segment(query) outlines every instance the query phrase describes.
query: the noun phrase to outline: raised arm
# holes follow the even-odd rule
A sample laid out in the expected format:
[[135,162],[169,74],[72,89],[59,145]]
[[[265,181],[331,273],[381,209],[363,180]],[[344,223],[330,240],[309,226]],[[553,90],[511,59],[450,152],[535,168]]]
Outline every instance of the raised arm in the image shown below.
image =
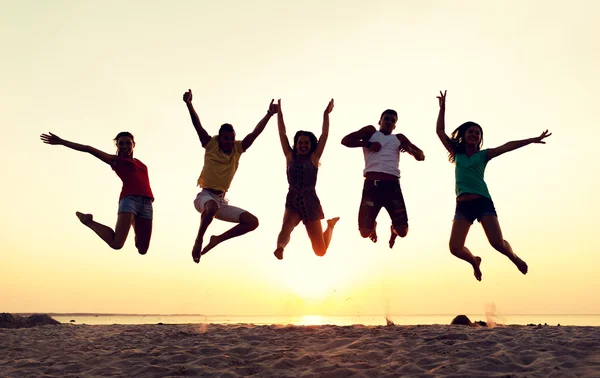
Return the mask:
[[318,161],[323,153],[328,138],[330,121],[329,120],[329,115],[334,107],[334,101],[335,100],[331,99],[326,108],[323,115],[323,119],[322,132],[319,138],[317,146],[315,150],[315,154],[314,158]]
[[289,162],[292,156],[293,151],[289,144],[289,141],[287,137],[285,125],[282,112],[281,104],[281,100],[279,98],[278,103],[278,111],[277,120],[279,136],[284,155]]
[[545,144],[546,142],[542,140],[546,138],[553,135],[546,130],[540,136],[516,141],[512,141],[498,147],[489,149],[487,151],[487,155],[488,161],[502,154],[525,146],[534,143]]
[[41,134],[40,138],[44,143],[52,145],[62,145],[71,149],[78,151],[85,152],[89,153],[97,158],[110,165],[114,163],[116,159],[116,155],[112,155],[99,150],[89,146],[76,143],[65,140],[51,133],[47,134]]
[[446,90],[443,94],[440,90],[440,96],[436,96],[439,101],[439,105],[440,107],[436,125],[436,132],[443,145],[447,149],[450,154],[455,154],[453,149],[449,138],[445,131],[445,110]]
[[357,131],[349,134],[344,137],[341,142],[344,146],[352,148],[359,147],[364,147],[376,152],[381,149],[381,145],[377,142],[372,143],[368,141],[376,131],[375,127],[371,125],[364,127]]
[[242,140],[242,147],[245,152],[252,144],[255,140],[262,132],[266,126],[268,122],[273,115],[278,112],[278,105],[272,103],[274,100],[272,99],[268,109],[267,113],[259,122],[256,126],[255,129]]
[[397,134],[397,138],[399,139],[400,143],[400,150],[408,153],[412,155],[417,161],[421,161],[425,160],[425,156],[422,150],[417,147],[416,145],[412,144],[408,138],[405,135],[401,134]]
[[203,147],[207,145],[211,138],[207,131],[203,128],[201,124],[198,116],[192,104],[192,91],[190,88],[187,93],[186,91],[183,96],[183,100],[186,104],[190,114],[193,125],[198,135],[200,140]]

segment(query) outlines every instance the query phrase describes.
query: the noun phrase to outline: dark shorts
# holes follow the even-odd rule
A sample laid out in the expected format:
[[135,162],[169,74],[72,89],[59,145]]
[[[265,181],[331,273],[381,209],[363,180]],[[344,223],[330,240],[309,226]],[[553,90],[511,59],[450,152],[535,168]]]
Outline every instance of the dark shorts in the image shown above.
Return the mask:
[[399,180],[388,181],[380,180],[365,180],[364,183],[358,219],[359,229],[373,230],[375,226],[375,221],[382,207],[384,207],[390,216],[394,228],[397,229],[404,227],[408,227],[408,220],[406,208],[400,185]]
[[285,208],[296,212],[300,215],[302,222],[305,224],[310,221],[320,220],[324,219],[324,214],[318,197],[315,190],[302,190],[300,191],[292,189],[288,191],[286,198]]
[[483,217],[488,216],[497,216],[497,214],[493,202],[490,198],[484,197],[466,201],[456,201],[456,208],[454,218],[454,220],[459,219],[463,219],[468,221],[472,224],[476,218],[480,222]]

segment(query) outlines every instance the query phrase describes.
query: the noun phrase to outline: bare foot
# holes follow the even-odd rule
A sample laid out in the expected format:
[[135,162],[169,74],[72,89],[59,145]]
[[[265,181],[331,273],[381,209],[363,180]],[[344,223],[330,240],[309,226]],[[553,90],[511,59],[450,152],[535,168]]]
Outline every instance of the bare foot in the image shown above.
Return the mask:
[[279,260],[282,260],[283,258],[283,248],[279,247],[274,252],[275,257]]
[[482,273],[480,269],[480,265],[482,260],[480,257],[476,256],[475,257],[475,265],[473,265],[475,278],[479,281],[481,281],[482,277]]
[[91,214],[84,214],[80,212],[76,212],[76,215],[83,224],[87,226],[89,222],[93,221],[93,215]]
[[376,231],[377,223],[376,221],[374,224],[373,230],[369,236],[369,240],[370,238],[372,242],[375,243],[377,242],[377,235]]
[[391,225],[390,228],[391,234],[389,242],[389,248],[392,249],[395,243],[395,241],[398,235],[396,233],[393,227],[393,225]]
[[192,250],[192,254],[193,260],[195,263],[199,263],[201,255],[202,245],[203,241],[201,240],[196,240],[196,241]]
[[209,243],[206,247],[202,250],[201,255],[203,255],[207,253],[212,249],[217,246],[220,242],[219,237],[217,236],[211,236]]
[[528,271],[528,265],[521,259],[515,254],[515,258],[513,261],[513,262],[517,267],[522,274],[526,274]]
[[327,219],[327,223],[328,227],[334,227],[337,222],[339,221],[340,217],[335,217],[328,220]]

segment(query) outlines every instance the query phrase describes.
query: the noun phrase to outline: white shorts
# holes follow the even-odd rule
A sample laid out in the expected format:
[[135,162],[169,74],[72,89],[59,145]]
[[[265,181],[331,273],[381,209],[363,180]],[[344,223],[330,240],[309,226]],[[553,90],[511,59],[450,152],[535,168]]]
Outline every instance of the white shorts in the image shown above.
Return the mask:
[[207,202],[212,200],[216,202],[218,206],[218,210],[214,218],[224,221],[236,223],[240,223],[240,215],[247,211],[234,206],[229,205],[227,200],[221,195],[217,195],[207,190],[203,189],[197,196],[194,201],[194,206],[197,211],[201,213],[205,210],[205,205]]

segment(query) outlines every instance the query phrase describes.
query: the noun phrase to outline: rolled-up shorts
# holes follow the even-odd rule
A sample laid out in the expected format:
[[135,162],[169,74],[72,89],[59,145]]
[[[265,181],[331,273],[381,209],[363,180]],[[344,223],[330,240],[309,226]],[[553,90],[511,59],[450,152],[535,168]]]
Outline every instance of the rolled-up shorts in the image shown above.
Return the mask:
[[248,211],[237,207],[230,205],[223,195],[218,195],[207,190],[203,190],[198,193],[194,201],[194,206],[197,211],[201,213],[205,210],[206,203],[212,200],[216,202],[218,206],[218,210],[214,217],[217,219],[228,222],[239,223],[240,215]]
[[148,197],[135,195],[131,195],[122,198],[119,202],[118,212],[119,214],[124,212],[133,213],[137,217],[145,219],[153,219],[153,214],[152,199]]

